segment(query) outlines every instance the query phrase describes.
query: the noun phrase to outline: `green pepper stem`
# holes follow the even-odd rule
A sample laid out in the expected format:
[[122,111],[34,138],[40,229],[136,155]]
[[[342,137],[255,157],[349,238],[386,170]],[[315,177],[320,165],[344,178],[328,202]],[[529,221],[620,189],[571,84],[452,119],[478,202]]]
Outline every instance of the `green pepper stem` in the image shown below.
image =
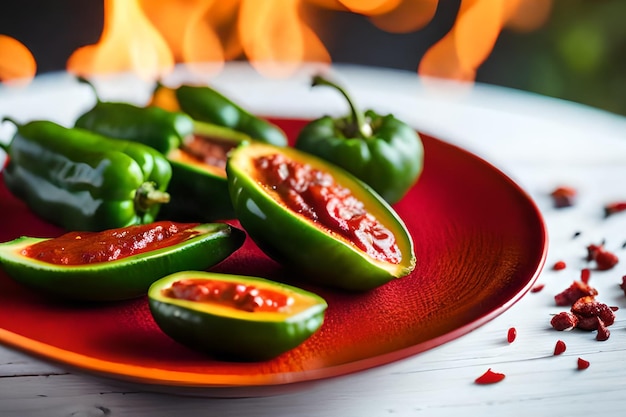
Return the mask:
[[138,212],[146,212],[152,206],[156,204],[164,204],[170,202],[170,195],[166,192],[158,190],[154,182],[145,182],[136,190],[134,198],[135,207]]
[[[2,118],[1,123],[8,122],[9,122],[13,124],[17,127],[21,126],[20,125],[16,120],[8,116],[6,116]],[[1,142],[0,143],[0,149],[1,149],[7,154],[9,154],[9,150],[10,144],[5,144]]]
[[91,88],[98,103],[102,102],[101,101],[96,88],[94,84],[85,77],[83,76],[77,76],[76,78],[79,83],[82,83],[87,85]]
[[334,88],[340,92],[346,99],[350,108],[352,120],[354,124],[352,127],[355,132],[350,132],[364,139],[371,135],[365,129],[366,124],[364,113],[359,109],[357,107],[354,101],[344,88],[320,75],[314,75],[312,82],[312,87],[323,85]]

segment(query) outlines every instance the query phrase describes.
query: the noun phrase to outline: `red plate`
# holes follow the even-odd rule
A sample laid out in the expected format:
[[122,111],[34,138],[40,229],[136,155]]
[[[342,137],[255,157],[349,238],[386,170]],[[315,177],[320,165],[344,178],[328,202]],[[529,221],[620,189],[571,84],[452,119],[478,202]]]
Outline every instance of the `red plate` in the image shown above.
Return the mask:
[[[65,366],[122,380],[149,384],[153,387],[222,388],[260,388],[321,379],[366,369],[413,355],[464,335],[505,311],[531,288],[545,261],[547,249],[546,229],[539,211],[528,195],[505,175],[481,159],[459,148],[427,136],[423,136],[426,157],[424,172],[419,182],[395,208],[407,224],[415,243],[417,267],[411,275],[364,294],[351,294],[310,287],[325,298],[329,305],[325,322],[320,332],[299,347],[271,361],[256,363],[237,363],[219,362],[177,344],[160,331],[151,317],[145,298],[109,304],[72,305],[53,301],[21,287],[0,271],[0,342],[7,345]],[[62,231],[36,218],[23,203],[11,196],[2,183],[0,187],[0,241],[7,241],[22,235],[55,237]],[[242,248],[213,270],[274,278],[286,274],[282,267],[268,258],[248,239]],[[292,120],[276,120],[292,138],[305,122]]]

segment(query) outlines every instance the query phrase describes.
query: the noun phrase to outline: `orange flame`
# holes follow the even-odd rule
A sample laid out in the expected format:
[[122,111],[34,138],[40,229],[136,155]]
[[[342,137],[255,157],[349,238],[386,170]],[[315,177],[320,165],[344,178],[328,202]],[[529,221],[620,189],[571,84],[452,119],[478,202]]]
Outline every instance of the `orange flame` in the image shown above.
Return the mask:
[[[508,22],[512,21],[522,26],[531,27],[536,21],[540,22],[547,17],[550,7],[549,0],[462,0],[457,19],[451,31],[427,51],[420,63],[418,70],[420,75],[468,81],[474,81],[478,68],[490,54],[502,30]],[[543,12],[537,15],[530,15],[527,6],[531,3],[537,4],[543,3]],[[524,19],[517,19],[520,11],[524,11]]]
[[326,63],[330,62],[330,56],[319,38],[302,20],[298,12],[301,0],[242,0],[238,28],[244,52],[252,64],[258,71],[267,76],[286,76],[293,72],[305,61]]
[[[175,63],[186,63],[190,68],[211,74],[221,70],[226,61],[245,57],[261,74],[273,77],[289,76],[304,63],[316,62],[327,66],[331,61],[330,54],[303,14],[305,4],[365,16],[377,27],[387,32],[406,33],[419,30],[432,21],[440,4],[437,0],[161,0],[104,0],[105,22],[99,43],[80,48],[73,53],[67,63],[68,71],[82,75],[127,71],[132,71],[147,79],[159,78],[173,69]],[[553,0],[462,0],[453,28],[426,52],[417,70],[420,75],[471,81],[475,79],[477,69],[490,54],[504,27],[522,31],[534,30],[547,21]],[[21,77],[33,77],[37,68],[30,52],[16,40],[0,35],[0,81]]]
[[68,71],[85,76],[92,74],[132,71],[145,78],[153,79],[171,70],[174,64],[172,53],[164,39],[145,16],[136,0],[104,0],[104,8],[105,20],[101,39],[97,44],[85,46],[75,51],[70,57],[67,64]]
[[28,48],[16,39],[5,35],[0,35],[0,82],[4,82],[16,84],[24,84],[31,80],[36,75],[36,62],[32,54]]

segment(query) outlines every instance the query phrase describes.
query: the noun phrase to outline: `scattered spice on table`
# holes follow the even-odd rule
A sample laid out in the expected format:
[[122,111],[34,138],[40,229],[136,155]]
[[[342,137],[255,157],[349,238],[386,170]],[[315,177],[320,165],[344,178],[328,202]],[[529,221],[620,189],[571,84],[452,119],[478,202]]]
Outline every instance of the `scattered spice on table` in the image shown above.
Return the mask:
[[554,355],[556,356],[560,355],[565,352],[566,348],[566,343],[561,340],[557,340],[554,350]]
[[614,214],[624,211],[626,211],[626,201],[617,201],[615,202],[609,203],[605,205],[604,210],[605,217],[608,217]]
[[619,258],[614,253],[609,251],[604,248],[604,243],[598,244],[600,245],[593,244],[587,245],[587,261],[595,261],[596,265],[596,269],[601,270],[608,270],[613,268],[619,262]]
[[533,286],[530,291],[533,293],[535,293],[539,292],[544,289],[545,285],[546,284],[540,283]]
[[560,270],[564,270],[566,267],[567,266],[565,262],[561,260],[556,262],[555,262],[553,266],[553,270],[557,270],[556,271]]
[[581,270],[581,274],[580,279],[582,283],[588,284],[591,274],[591,270],[588,268],[584,268]]
[[507,335],[507,339],[508,343],[513,343],[516,338],[517,334],[517,331],[515,327],[512,327],[508,329]]
[[594,296],[598,294],[598,291],[594,288],[582,281],[573,281],[571,285],[567,288],[554,296],[555,302],[557,306],[569,306],[573,305],[576,301],[583,297],[588,296]]
[[553,203],[556,208],[563,208],[573,206],[575,203],[575,199],[577,195],[577,192],[575,188],[568,186],[560,186],[550,193],[553,200]]
[[577,360],[577,368],[578,370],[582,370],[586,369],[590,366],[590,362],[586,360],[579,357]]
[[492,371],[490,367],[487,371],[475,380],[475,384],[484,385],[497,383],[501,381],[505,378],[505,374]]

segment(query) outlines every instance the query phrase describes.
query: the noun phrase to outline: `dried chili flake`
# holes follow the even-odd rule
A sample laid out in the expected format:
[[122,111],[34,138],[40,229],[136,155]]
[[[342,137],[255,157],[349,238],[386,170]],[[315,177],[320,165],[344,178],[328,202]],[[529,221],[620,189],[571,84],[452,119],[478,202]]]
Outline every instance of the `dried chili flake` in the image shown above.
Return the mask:
[[604,324],[601,319],[598,319],[598,324],[597,329],[596,340],[601,341],[605,341],[609,339],[610,335],[610,330]]
[[623,291],[626,296],[626,275],[624,276],[622,276],[622,281],[620,285],[619,285],[620,287]]
[[553,200],[554,205],[556,208],[560,208],[569,207],[574,205],[574,201],[577,194],[576,189],[566,186],[560,186],[550,193]]
[[556,305],[561,306],[569,306],[573,305],[576,301],[582,297],[589,296],[594,296],[598,294],[596,289],[581,281],[574,281],[569,287],[561,292],[554,296]]
[[567,331],[571,330],[576,327],[577,327],[578,323],[578,317],[570,312],[560,312],[552,317],[550,322],[552,327],[557,330],[562,331]]
[[619,258],[613,253],[609,251],[604,248],[604,243],[600,244],[601,245],[591,244],[587,246],[587,254],[586,261],[595,261],[597,270],[607,270],[612,268],[619,262]]
[[613,202],[605,205],[604,207],[604,211],[605,217],[609,217],[610,215],[624,211],[626,211],[626,201],[616,201],[618,202]]
[[583,268],[581,271],[581,274],[580,279],[582,283],[588,284],[591,274],[591,270],[587,268]]
[[479,377],[475,379],[475,383],[481,385],[497,383],[501,381],[505,378],[505,374],[492,371],[490,367],[486,372]]
[[587,247],[587,255],[586,260],[588,261],[594,261],[599,251],[603,250],[603,244],[598,245],[594,244],[589,244]]
[[556,345],[555,343],[554,354],[555,356],[560,355],[565,352],[566,348],[566,344],[561,340],[557,340]]
[[512,343],[516,339],[517,333],[517,331],[515,327],[512,327],[508,329],[507,335],[507,339],[508,343]]
[[598,326],[598,320],[594,322],[590,320],[586,320],[584,319],[596,318],[600,320],[604,325],[609,326],[613,324],[615,320],[615,315],[612,309],[606,304],[596,301],[594,297],[588,296],[590,297],[583,297],[575,302],[570,311],[577,316],[579,320],[578,327],[584,330],[596,330]]
[[553,270],[562,270],[566,268],[566,263],[563,261],[562,260],[555,262],[555,264],[553,266]]
[[619,262],[619,258],[613,253],[605,250],[600,250],[596,255],[595,262],[596,260],[596,266],[598,270],[608,270],[612,268]]
[[577,368],[578,370],[582,370],[587,369],[590,365],[589,361],[583,359],[579,357],[577,360]]
[[[530,290],[532,293],[536,293],[542,291],[545,286],[545,284],[541,283],[533,286]],[[626,293],[626,290],[625,291]]]

